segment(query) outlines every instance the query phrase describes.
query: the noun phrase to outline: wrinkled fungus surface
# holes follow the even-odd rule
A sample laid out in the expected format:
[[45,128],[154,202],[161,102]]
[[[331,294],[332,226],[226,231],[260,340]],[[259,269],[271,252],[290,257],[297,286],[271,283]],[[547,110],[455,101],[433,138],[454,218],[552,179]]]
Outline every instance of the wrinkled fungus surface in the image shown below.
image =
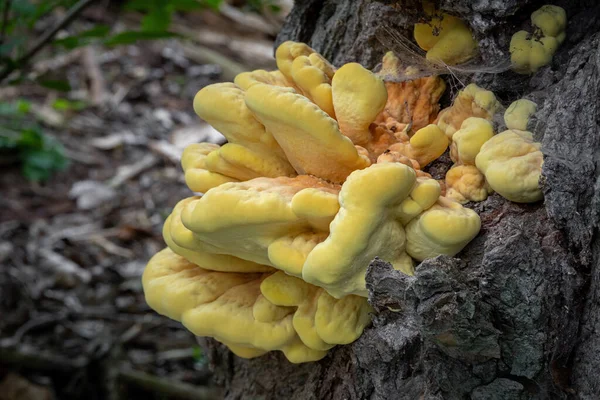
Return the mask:
[[[234,83],[213,84],[200,90],[193,101],[196,113],[228,138],[223,146],[204,143],[190,145],[181,157],[186,183],[194,193],[179,202],[165,222],[163,233],[167,247],[149,261],[142,279],[147,303],[158,312],[183,323],[194,335],[214,337],[239,357],[254,358],[271,351],[281,351],[290,362],[299,363],[322,359],[333,346],[351,343],[358,338],[371,321],[364,273],[371,260],[378,257],[411,276],[417,262],[440,255],[456,256],[478,233],[481,225],[478,214],[460,203],[484,200],[492,189],[514,201],[538,201],[542,195],[537,185],[542,155],[529,132],[510,130],[495,136],[491,120],[501,107],[493,93],[471,84],[458,93],[452,105],[439,113],[439,100],[447,86],[439,76],[423,77],[401,82],[387,79],[401,63],[392,52],[384,57],[382,74],[375,74],[356,63],[335,67],[304,43],[284,42],[276,51],[278,71],[250,71],[237,76]],[[442,183],[420,170],[449,150],[455,164]],[[523,128],[534,109],[527,103],[508,118]],[[462,22],[446,17],[444,29],[460,29]],[[434,47],[440,43],[423,36],[419,44]]]

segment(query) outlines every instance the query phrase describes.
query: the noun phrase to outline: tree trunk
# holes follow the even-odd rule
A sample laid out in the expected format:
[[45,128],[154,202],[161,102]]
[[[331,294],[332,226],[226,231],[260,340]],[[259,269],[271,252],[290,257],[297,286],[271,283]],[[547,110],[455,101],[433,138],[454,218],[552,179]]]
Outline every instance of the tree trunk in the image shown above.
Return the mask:
[[[539,104],[534,135],[541,143],[545,158],[541,181],[545,195],[544,202],[529,205],[517,204],[492,194],[485,202],[468,204],[481,215],[482,231],[456,258],[440,257],[420,263],[413,278],[405,276],[381,260],[373,260],[367,275],[369,300],[375,309],[372,326],[352,345],[335,347],[322,361],[293,366],[281,355],[272,353],[252,360],[239,359],[212,340],[203,340],[218,383],[223,384],[230,399],[600,399],[600,241],[597,233],[600,222],[600,5],[593,1],[556,1],[568,14],[567,38],[550,64],[531,76],[518,75],[506,68],[502,73],[487,73],[483,67],[506,65],[511,34],[528,26],[531,12],[544,5],[545,1],[505,0],[441,0],[442,8],[468,21],[480,47],[481,59],[474,64],[474,71],[447,79],[456,85],[474,82],[494,92],[504,105],[525,96]],[[412,40],[411,30],[420,15],[420,1],[379,2],[367,0],[298,0],[277,41],[305,41],[336,65],[355,60],[373,69],[391,45],[401,58],[409,56],[393,34]]]

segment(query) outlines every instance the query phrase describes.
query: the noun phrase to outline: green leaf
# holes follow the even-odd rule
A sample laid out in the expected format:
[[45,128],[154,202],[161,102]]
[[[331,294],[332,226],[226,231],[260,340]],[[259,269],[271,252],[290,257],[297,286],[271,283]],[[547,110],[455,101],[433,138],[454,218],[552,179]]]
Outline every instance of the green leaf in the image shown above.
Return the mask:
[[0,102],[0,116],[7,117],[23,117],[29,110],[31,104],[27,101],[20,99],[14,102]]
[[127,44],[131,44],[136,42],[140,40],[152,40],[175,37],[180,37],[180,35],[173,33],[165,31],[156,32],[134,31],[126,31],[109,38],[104,42],[105,45],[110,46],[120,45]]
[[28,181],[37,182],[46,180],[50,177],[51,173],[50,171],[42,169],[28,163],[24,162],[22,165],[21,171],[23,175]]
[[46,137],[46,147],[38,150],[27,150],[22,152],[23,159],[22,170],[23,175],[30,181],[39,181],[48,179],[54,172],[65,169],[68,165],[68,160],[64,155],[64,150],[60,144]]
[[169,7],[158,7],[151,10],[148,14],[143,17],[142,22],[142,31],[149,32],[155,32],[166,31],[171,23],[172,9]]
[[44,79],[37,79],[37,83],[42,86],[50,89],[59,91],[64,92],[68,92],[72,89],[68,81],[64,80]]
[[44,148],[44,138],[42,134],[39,130],[33,129],[23,129],[19,138],[16,143],[19,148],[27,150],[30,149],[34,149],[38,150]]
[[221,3],[222,3],[222,0],[200,0],[200,3],[202,6],[210,8],[216,11],[218,11]]
[[79,111],[84,109],[88,106],[85,102],[78,100],[71,101],[71,100],[60,98],[54,101],[52,105],[53,108],[60,111]]
[[16,107],[19,113],[25,114],[29,112],[31,105],[32,104],[28,101],[22,99],[18,99],[16,103]]
[[53,44],[58,45],[70,50],[71,49],[88,45],[93,42],[93,39],[104,37],[108,35],[110,31],[110,27],[105,25],[99,25],[95,27],[83,32],[63,38],[59,39],[53,41]]
[[[196,0],[172,0],[168,3],[173,9],[175,11],[193,11],[202,8],[203,6],[200,1]],[[219,0],[218,3],[222,2]]]
[[204,356],[202,348],[198,346],[194,346],[192,355],[195,362],[199,363],[203,362],[205,357]]
[[83,37],[103,37],[107,35],[110,31],[110,26],[106,25],[98,25],[86,31],[80,33],[76,36]]

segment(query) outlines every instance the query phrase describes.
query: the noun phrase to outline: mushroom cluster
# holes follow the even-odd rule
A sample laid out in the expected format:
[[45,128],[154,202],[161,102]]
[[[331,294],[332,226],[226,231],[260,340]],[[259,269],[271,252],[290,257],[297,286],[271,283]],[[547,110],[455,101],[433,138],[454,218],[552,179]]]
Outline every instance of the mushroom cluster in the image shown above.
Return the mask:
[[[437,75],[411,80],[385,80],[355,62],[336,68],[306,44],[286,41],[276,50],[277,71],[256,71],[239,74],[233,83],[216,83],[200,90],[193,101],[196,113],[228,138],[224,146],[202,143],[188,146],[181,159],[187,185],[196,194],[179,202],[164,224],[163,233],[167,247],[150,259],[142,279],[147,303],[158,312],[183,323],[194,335],[214,337],[241,357],[252,358],[278,349],[294,364],[322,359],[333,346],[354,342],[371,320],[364,275],[371,260],[378,256],[406,274],[413,274],[415,262],[440,255],[455,256],[480,232],[480,216],[445,194],[455,192],[467,199],[483,200],[489,191],[525,193],[527,187],[506,188],[495,179],[499,169],[516,168],[520,157],[536,170],[533,147],[527,155],[514,154],[501,145],[509,141],[528,140],[525,134],[503,138],[496,145],[490,120],[500,107],[493,94],[471,84],[458,94],[451,107],[438,113],[440,100],[446,85]],[[422,170],[450,147],[456,169],[470,167],[479,175],[473,181],[466,172],[444,184]],[[391,52],[384,57],[382,72],[405,77],[411,71],[398,71],[400,62]],[[485,195],[474,195],[477,187],[484,187]],[[533,185],[534,176],[523,185]]]
[[531,14],[531,21],[533,29],[532,33],[524,30],[518,31],[512,36],[510,44],[510,51],[513,70],[518,73],[525,74],[535,73],[539,69],[544,66],[549,64],[558,48],[562,44],[566,37],[566,28],[567,22],[566,13],[564,9],[558,6],[550,5],[545,5]]
[[443,63],[449,65],[455,65],[467,62],[477,54],[477,43],[474,39],[468,25],[457,17],[441,11],[437,10],[432,2],[424,1],[423,4],[424,18],[414,26],[414,38],[420,48],[426,51],[426,59],[433,62]]

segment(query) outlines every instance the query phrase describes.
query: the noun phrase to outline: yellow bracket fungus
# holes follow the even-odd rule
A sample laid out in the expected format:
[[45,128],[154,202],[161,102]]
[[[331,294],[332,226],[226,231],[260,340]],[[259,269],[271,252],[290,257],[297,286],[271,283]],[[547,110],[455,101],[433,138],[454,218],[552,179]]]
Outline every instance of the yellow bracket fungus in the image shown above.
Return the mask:
[[230,83],[218,83],[206,87],[199,91],[194,100],[194,110],[202,118],[225,136],[229,143],[208,154],[203,162],[208,170],[239,180],[245,180],[263,176],[275,177],[295,175],[294,170],[287,160],[283,151],[275,139],[254,116],[247,107],[245,101],[245,92],[234,84]]
[[469,60],[475,56],[477,52],[477,45],[468,26],[457,17],[435,10],[431,5],[425,5],[425,10],[427,22],[415,24],[414,31],[414,36],[417,43],[423,50],[427,51],[426,58],[431,61],[438,62],[442,62],[448,65],[455,65],[463,63]]
[[315,232],[333,219],[337,211],[337,193],[340,188],[309,175],[303,175],[293,178],[259,178],[244,182],[228,183],[209,190],[201,199],[190,203],[182,210],[181,218],[185,227],[194,233],[194,238],[214,247],[219,254],[227,254],[266,265],[273,265],[268,255],[269,245],[276,240],[291,234],[296,235],[305,232]]
[[532,23],[535,32],[531,33],[522,30],[515,33],[511,39],[510,46],[511,62],[515,71],[519,73],[526,74],[535,73],[542,67],[550,63],[554,54],[566,36],[566,13],[561,7],[550,5],[545,5],[530,15]]
[[492,189],[508,200],[520,203],[528,203],[541,200],[543,195],[539,186],[539,179],[543,162],[543,156],[540,150],[541,144],[533,140],[533,136],[529,131],[507,130],[495,136],[484,144],[476,158],[476,166],[485,176],[488,183]]
[[182,156],[181,163],[184,173],[186,184],[192,191],[204,193],[211,188],[215,187],[227,182],[234,182],[239,180],[222,174],[217,172],[213,172],[209,170],[206,161],[208,155],[212,152],[219,150],[220,146],[210,143],[200,143],[187,146],[184,150]]
[[247,90],[251,87],[257,84],[267,84],[286,87],[295,87],[280,71],[274,71],[256,70],[249,72],[244,72],[237,75],[234,80],[235,85],[236,85],[243,90]]
[[365,274],[369,261],[378,256],[391,263],[395,268],[412,274],[413,264],[404,253],[404,244],[405,240],[404,229],[400,222],[394,219],[395,208],[408,196],[416,180],[415,171],[405,165],[397,163],[374,164],[366,169],[353,172],[343,185],[339,195],[340,209],[330,226],[330,234],[326,240],[318,245],[309,253],[302,270],[302,278],[306,281],[325,288],[329,293],[336,297],[341,297],[347,294],[358,294],[366,297]]
[[269,351],[281,350],[288,360],[295,363],[315,361],[324,357],[327,350],[336,345],[350,343],[358,338],[370,321],[369,314],[372,310],[364,297],[348,296],[339,300],[333,298],[322,289],[280,272],[272,273],[228,273],[207,270],[175,254],[168,248],[155,255],[149,262],[142,279],[146,300],[151,307],[162,314],[182,322],[190,331],[199,336],[211,336],[225,344],[239,357],[250,358],[259,356]]
[[[351,343],[358,338],[371,321],[364,274],[372,258],[379,257],[403,272],[412,275],[415,261],[442,254],[455,255],[478,233],[480,222],[478,215],[443,196],[445,186],[420,169],[444,153],[452,136],[464,124],[465,133],[455,135],[455,151],[458,162],[472,162],[483,138],[470,132],[469,117],[481,117],[485,128],[498,107],[494,95],[473,85],[462,91],[437,124],[438,101],[446,85],[439,77],[386,81],[354,62],[337,69],[304,43],[285,42],[276,51],[278,71],[258,70],[238,75],[234,82],[207,86],[194,97],[195,112],[227,137],[227,145],[193,144],[185,150],[181,161],[190,190],[204,194],[179,201],[163,226],[163,237],[168,247],[151,258],[142,278],[147,303],[157,311],[183,323],[195,335],[213,337],[240,357],[251,358],[279,350],[292,363],[319,361],[333,346]],[[388,54],[383,64],[388,72],[399,65],[399,60]],[[489,162],[501,162],[493,153]],[[405,77],[411,75],[410,67],[403,70]]]
[[292,64],[297,57],[304,56],[308,56],[311,54],[316,52],[306,44],[292,41],[286,41],[279,45],[275,54],[276,62],[278,70],[289,80],[293,83],[292,68]]
[[172,213],[166,220],[163,227],[163,237],[166,243],[173,252],[187,259],[191,262],[198,265],[202,265],[209,269],[227,272],[261,272],[272,271],[273,268],[224,254],[219,253],[216,248],[200,241],[196,239],[191,231],[185,227],[181,221],[181,213],[187,205],[200,199],[200,197],[192,197],[180,201],[175,207]]
[[292,69],[291,73],[294,81],[307,98],[311,100],[331,117],[335,119],[335,114],[332,97],[331,78],[326,71],[322,70],[319,66],[323,67],[323,63],[313,63],[310,56],[314,56],[315,52],[309,56],[300,56],[295,59],[292,64]]
[[352,142],[339,131],[337,123],[316,105],[305,97],[282,88],[268,85],[256,85],[248,90],[246,97],[246,103],[248,107],[267,129],[277,139],[295,170],[300,174],[309,174],[317,176],[336,182],[342,182],[353,170],[367,167],[371,163],[368,159],[360,155]]

